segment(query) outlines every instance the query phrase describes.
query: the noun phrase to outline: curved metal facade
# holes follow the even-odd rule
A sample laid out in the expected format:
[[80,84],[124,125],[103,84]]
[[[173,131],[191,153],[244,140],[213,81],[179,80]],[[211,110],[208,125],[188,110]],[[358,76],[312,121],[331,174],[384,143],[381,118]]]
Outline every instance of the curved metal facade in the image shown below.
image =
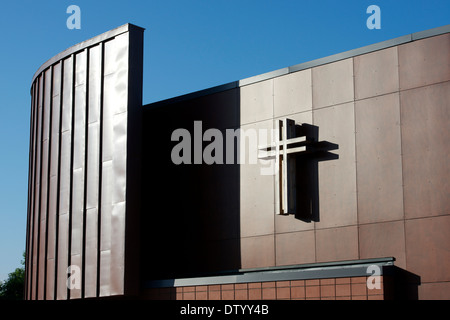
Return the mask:
[[[45,63],[34,75],[31,90],[31,123],[27,239],[26,299],[64,299],[135,294],[137,280],[137,262],[135,232],[127,234],[126,229],[137,223],[139,198],[140,133],[142,94],[143,29],[127,24],[70,48]],[[134,274],[136,279],[127,277]]]

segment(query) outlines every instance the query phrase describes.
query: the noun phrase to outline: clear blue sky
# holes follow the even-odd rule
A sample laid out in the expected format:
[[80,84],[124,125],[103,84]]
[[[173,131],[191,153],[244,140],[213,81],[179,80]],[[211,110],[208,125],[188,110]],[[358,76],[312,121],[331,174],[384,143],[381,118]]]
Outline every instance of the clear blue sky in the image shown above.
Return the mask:
[[[340,0],[251,1],[247,0],[186,0],[182,1],[160,0],[83,1],[73,0],[18,0],[1,2],[0,11],[0,27],[2,31],[0,59],[0,281],[19,266],[25,246],[28,170],[30,99],[29,91],[33,74],[45,61],[68,47],[126,23],[132,23],[146,29],[144,51],[144,103],[149,103],[256,75],[419,31],[450,24],[450,0]],[[67,7],[73,3],[81,8],[81,30],[70,30],[66,27]],[[367,7],[373,4],[381,8],[381,30],[370,30],[366,27]]]

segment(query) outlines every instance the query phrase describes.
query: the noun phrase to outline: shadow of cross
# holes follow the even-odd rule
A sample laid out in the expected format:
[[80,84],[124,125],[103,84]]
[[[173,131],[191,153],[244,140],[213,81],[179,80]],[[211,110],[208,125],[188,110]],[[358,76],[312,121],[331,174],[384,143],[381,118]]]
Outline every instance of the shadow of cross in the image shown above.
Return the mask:
[[337,159],[340,157],[336,154],[331,153],[328,151],[338,149],[338,145],[327,141],[318,141],[318,127],[308,124],[296,125],[294,120],[286,118],[277,121],[277,128],[275,129],[271,144],[267,145],[258,146],[258,159],[273,160],[272,166],[275,183],[275,192],[274,196],[275,200],[275,213],[281,215],[294,214],[296,218],[307,222],[314,221],[319,221],[319,211],[318,168],[318,162]]

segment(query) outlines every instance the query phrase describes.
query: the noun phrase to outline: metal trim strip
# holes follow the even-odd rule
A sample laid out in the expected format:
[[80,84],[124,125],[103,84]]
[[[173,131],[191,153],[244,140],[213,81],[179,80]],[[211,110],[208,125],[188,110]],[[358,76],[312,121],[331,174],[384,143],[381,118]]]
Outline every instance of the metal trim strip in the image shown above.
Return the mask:
[[145,282],[145,288],[179,287],[184,286],[193,286],[223,284],[260,282],[275,281],[300,280],[349,277],[368,276],[372,274],[367,272],[367,267],[371,265],[376,265],[380,267],[381,275],[387,271],[382,267],[394,267],[395,258],[390,257],[382,258],[346,261],[323,263],[317,263],[269,268],[247,269],[243,269],[236,271],[225,272],[215,275],[199,277],[172,279],[154,280]]
[[439,35],[443,34],[448,33],[450,32],[450,25],[446,25],[444,26],[443,26],[418,32],[411,34],[412,38],[412,41],[414,41],[422,39]]
[[412,41],[412,35],[406,35],[400,37],[358,48],[347,51],[322,58],[299,64],[289,67],[289,73],[291,73],[315,67],[342,60],[373,52],[391,47],[400,45]]
[[252,84],[277,77],[288,74],[290,72],[288,67],[284,68],[283,68],[258,75],[243,79],[238,81],[239,83],[239,87],[240,87]]

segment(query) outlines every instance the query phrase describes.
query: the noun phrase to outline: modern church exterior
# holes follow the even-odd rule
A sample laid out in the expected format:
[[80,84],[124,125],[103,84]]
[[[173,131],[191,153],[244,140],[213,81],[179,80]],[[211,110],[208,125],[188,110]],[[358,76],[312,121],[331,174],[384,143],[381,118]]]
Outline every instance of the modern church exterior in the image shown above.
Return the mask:
[[151,299],[328,299],[450,299],[450,139],[450,25],[420,32],[231,83],[147,105],[142,105],[143,29],[127,24],[67,49],[43,64],[32,80],[27,240],[26,245],[26,299],[130,298]]

